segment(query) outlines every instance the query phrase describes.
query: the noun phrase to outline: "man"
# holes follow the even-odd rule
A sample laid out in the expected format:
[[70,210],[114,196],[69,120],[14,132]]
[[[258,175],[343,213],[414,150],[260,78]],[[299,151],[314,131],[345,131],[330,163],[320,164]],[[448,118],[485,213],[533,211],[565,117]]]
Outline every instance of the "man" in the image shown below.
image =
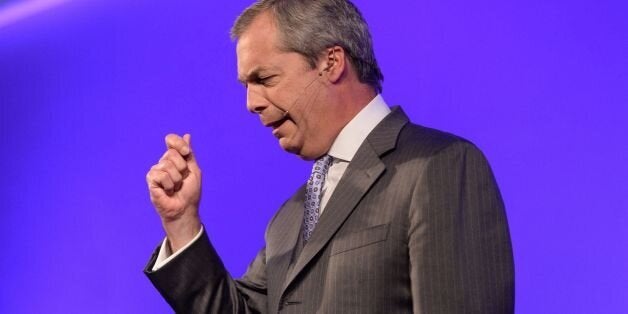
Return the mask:
[[202,227],[198,214],[201,175],[188,136],[169,135],[166,139],[168,150],[147,175],[151,199],[161,217],[167,236],[147,265],[146,274],[167,301],[179,313],[512,313],[514,308],[514,279],[511,245],[502,201],[490,169],[482,154],[470,143],[453,135],[411,124],[401,108],[390,110],[380,95],[382,75],[375,59],[369,32],[364,20],[352,3],[343,0],[299,1],[261,0],[245,10],[233,26],[232,35],[237,41],[238,77],[246,85],[248,110],[259,115],[261,122],[271,128],[283,149],[306,160],[316,160],[310,180],[280,208],[267,227],[265,248],[254,259],[243,278],[235,280],[228,274]]

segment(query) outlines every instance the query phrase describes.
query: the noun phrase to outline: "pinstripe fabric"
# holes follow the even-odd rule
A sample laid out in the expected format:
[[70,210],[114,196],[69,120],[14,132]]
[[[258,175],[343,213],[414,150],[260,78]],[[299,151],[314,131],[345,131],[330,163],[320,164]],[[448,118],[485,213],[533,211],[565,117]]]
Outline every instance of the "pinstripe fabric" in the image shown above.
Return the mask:
[[242,279],[233,280],[226,271],[206,235],[170,263],[156,272],[149,271],[154,261],[149,262],[147,273],[152,282],[178,313],[250,313],[512,313],[514,309],[514,275],[511,246],[503,203],[489,166],[481,152],[470,143],[452,135],[407,123],[407,116],[399,109],[395,109],[367,138],[345,172],[309,240],[305,245],[298,239],[303,215],[303,187],[284,204],[269,224],[266,233],[266,246],[257,256]]

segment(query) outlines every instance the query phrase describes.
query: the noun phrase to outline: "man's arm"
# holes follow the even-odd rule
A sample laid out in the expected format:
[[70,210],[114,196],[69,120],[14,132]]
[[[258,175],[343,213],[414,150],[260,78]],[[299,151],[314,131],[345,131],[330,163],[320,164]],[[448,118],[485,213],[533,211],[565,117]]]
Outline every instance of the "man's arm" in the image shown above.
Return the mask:
[[151,201],[160,217],[172,252],[176,252],[195,238],[201,228],[201,224],[198,212],[201,190],[201,172],[190,144],[190,135],[186,133],[183,137],[173,134],[168,134],[165,139],[167,150],[156,165],[152,166],[146,176]]
[[145,273],[170,306],[178,313],[260,313],[265,312],[266,308],[265,250],[260,251],[242,280],[234,280],[227,271],[205,232],[201,236],[201,237],[158,270],[153,272],[152,268],[157,258],[157,249],[145,269]]
[[201,172],[190,145],[190,134],[183,137],[171,134],[166,137],[167,150],[158,163],[151,168],[146,177],[152,202],[161,218],[171,252],[178,254],[164,265],[153,272],[159,249],[155,251],[145,271],[151,281],[177,313],[248,313],[265,312],[266,306],[265,251],[260,252],[248,270],[244,280],[236,281],[231,278],[203,230],[200,238],[195,239],[202,228],[198,213],[201,187]]
[[410,222],[409,239],[413,309],[415,313],[514,313],[514,274],[511,244],[503,202],[489,166],[481,152],[472,144],[465,142],[455,142],[431,157],[416,186],[409,215]]

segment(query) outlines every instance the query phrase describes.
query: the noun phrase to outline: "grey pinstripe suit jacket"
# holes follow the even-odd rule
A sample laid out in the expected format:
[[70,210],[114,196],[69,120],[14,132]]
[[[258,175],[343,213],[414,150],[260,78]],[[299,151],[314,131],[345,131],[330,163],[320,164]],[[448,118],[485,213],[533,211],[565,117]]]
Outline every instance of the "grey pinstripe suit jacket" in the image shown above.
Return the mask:
[[303,214],[303,186],[283,205],[269,224],[265,235],[266,245],[253,261],[243,278],[235,280],[230,277],[206,235],[157,272],[150,271],[157,255],[157,250],[145,270],[149,278],[171,306],[179,313],[508,313],[514,312],[514,273],[510,238],[502,200],[489,166],[481,152],[469,142],[449,134],[411,124],[401,109],[396,108],[372,132],[360,148],[334,192],[310,240],[303,246],[299,238]]

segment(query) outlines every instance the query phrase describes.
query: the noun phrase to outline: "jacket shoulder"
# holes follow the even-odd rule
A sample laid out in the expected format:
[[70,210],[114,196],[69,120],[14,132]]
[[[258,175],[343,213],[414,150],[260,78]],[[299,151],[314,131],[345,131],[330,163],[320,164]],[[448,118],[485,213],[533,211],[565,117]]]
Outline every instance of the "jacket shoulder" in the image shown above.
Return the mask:
[[397,143],[396,150],[407,151],[413,155],[417,155],[427,157],[435,155],[445,150],[461,150],[466,151],[470,150],[479,152],[479,150],[473,143],[466,139],[457,135],[443,131],[411,123],[407,123],[401,131],[398,138]]

